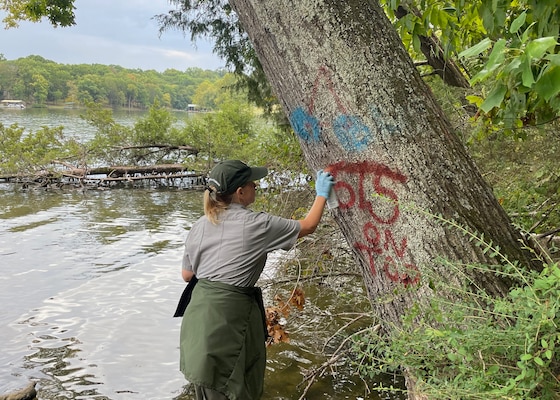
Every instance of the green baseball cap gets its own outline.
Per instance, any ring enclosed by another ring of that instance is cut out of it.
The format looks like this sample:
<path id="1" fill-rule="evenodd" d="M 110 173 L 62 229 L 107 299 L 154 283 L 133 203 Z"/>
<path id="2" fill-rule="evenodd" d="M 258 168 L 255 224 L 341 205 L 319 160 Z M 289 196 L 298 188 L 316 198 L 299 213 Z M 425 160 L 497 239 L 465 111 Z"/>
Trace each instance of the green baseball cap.
<path id="1" fill-rule="evenodd" d="M 250 167 L 244 163 L 238 160 L 226 160 L 218 163 L 210 172 L 208 180 L 208 185 L 215 188 L 215 191 L 219 194 L 231 194 L 238 188 L 244 185 L 248 182 L 258 180 L 264 177 L 269 173 L 266 167 Z"/>

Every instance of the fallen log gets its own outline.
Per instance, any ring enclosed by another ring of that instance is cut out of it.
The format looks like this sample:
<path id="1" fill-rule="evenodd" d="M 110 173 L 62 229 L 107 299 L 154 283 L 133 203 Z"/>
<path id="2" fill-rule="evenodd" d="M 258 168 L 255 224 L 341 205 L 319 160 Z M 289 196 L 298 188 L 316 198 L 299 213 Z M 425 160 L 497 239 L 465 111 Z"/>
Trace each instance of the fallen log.
<path id="1" fill-rule="evenodd" d="M 0 395 L 0 400 L 35 400 L 37 395 L 35 387 L 37 382 L 30 382 L 26 387 L 17 391 L 11 393 Z"/>
<path id="2" fill-rule="evenodd" d="M 196 155 L 200 152 L 197 148 L 187 145 L 177 145 L 179 146 L 160 144 L 152 144 L 148 145 L 124 146 L 119 149 L 120 150 L 143 149 L 156 148 L 162 150 L 176 150 L 187 151 L 189 155 Z"/>
<path id="3" fill-rule="evenodd" d="M 58 162 L 58 164 L 64 165 L 65 168 L 54 171 L 43 170 L 28 176 L 17 175 L 11 176 L 0 176 L 0 180 L 23 183 L 26 185 L 37 185 L 46 186 L 63 184 L 68 183 L 68 180 L 84 184 L 91 183 L 103 184 L 108 183 L 142 181 L 151 181 L 163 180 L 170 181 L 176 179 L 188 178 L 189 181 L 186 186 L 190 188 L 196 188 L 203 187 L 205 183 L 205 174 L 187 169 L 183 164 L 160 164 L 144 166 L 105 166 L 89 168 L 80 168 Z"/>
<path id="4" fill-rule="evenodd" d="M 62 171 L 63 175 L 75 177 L 77 176 L 82 177 L 93 175 L 107 175 L 107 177 L 117 177 L 129 175 L 140 174 L 167 173 L 173 173 L 186 171 L 185 165 L 179 164 L 156 164 L 158 165 L 142 166 L 110 166 L 91 168 L 72 168 Z"/>

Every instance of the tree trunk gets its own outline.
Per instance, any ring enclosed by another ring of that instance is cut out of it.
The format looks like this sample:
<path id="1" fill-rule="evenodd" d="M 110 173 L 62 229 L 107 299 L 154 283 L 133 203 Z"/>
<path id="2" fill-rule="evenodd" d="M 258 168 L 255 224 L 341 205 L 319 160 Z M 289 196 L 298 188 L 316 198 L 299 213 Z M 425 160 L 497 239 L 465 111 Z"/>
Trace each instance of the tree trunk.
<path id="1" fill-rule="evenodd" d="M 523 238 L 513 226 L 452 129 L 449 122 L 415 69 L 396 32 L 376 1 L 300 0 L 229 0 L 252 41 L 265 72 L 281 102 L 300 141 L 307 162 L 312 169 L 329 168 L 336 179 L 335 190 L 341 206 L 335 210 L 335 217 L 361 268 L 373 308 L 387 329 L 393 324 L 400 325 L 400 316 L 414 303 L 426 301 L 432 293 L 426 276 L 435 274 L 443 282 L 458 283 L 467 276 L 480 287 L 497 296 L 505 294 L 511 284 L 496 275 L 467 270 L 459 272 L 442 266 L 436 260 L 440 257 L 463 263 L 496 263 L 482 247 L 467 239 L 461 230 L 440 222 L 438 216 L 480 233 L 509 258 L 529 264 L 534 263 L 522 245 Z"/>

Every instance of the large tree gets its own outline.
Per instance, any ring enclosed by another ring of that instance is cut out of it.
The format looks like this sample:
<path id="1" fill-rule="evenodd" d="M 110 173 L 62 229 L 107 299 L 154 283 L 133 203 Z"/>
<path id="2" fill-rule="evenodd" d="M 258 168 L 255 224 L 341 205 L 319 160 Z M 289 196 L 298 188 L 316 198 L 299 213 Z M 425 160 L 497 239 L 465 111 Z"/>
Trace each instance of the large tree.
<path id="1" fill-rule="evenodd" d="M 432 290 L 425 276 L 437 276 L 442 282 L 457 283 L 468 280 L 492 295 L 502 296 L 512 285 L 498 274 L 483 273 L 475 269 L 451 269 L 437 261 L 440 256 L 459 263 L 495 263 L 486 247 L 465 238 L 464 231 L 474 232 L 509 258 L 538 267 L 523 245 L 523 237 L 513 226 L 467 153 L 429 90 L 420 77 L 394 29 L 377 2 L 365 0 L 335 1 L 229 0 L 250 38 L 265 72 L 298 136 L 307 162 L 312 169 L 328 168 L 336 178 L 335 191 L 341 203 L 334 216 L 359 263 L 374 310 L 387 329 L 400 325 L 402 316 L 411 305 L 428 301 Z"/>

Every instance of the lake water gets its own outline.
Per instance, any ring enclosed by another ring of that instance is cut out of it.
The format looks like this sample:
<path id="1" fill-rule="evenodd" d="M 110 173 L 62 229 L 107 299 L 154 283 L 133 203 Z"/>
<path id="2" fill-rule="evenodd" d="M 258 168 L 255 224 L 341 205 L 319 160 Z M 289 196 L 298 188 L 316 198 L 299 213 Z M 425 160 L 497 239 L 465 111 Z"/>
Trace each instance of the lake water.
<path id="1" fill-rule="evenodd" d="M 1 393 L 28 380 L 39 380 L 42 389 L 50 394 L 39 398 L 82 398 L 88 392 L 92 398 L 111 398 L 168 399 L 180 393 L 185 382 L 176 367 L 178 330 L 180 321 L 170 317 L 183 287 L 180 277 L 181 248 L 189 226 L 200 212 L 199 195 L 191 191 L 173 192 L 145 190 L 121 190 L 56 193 L 30 191 L 14 193 L 11 187 L 3 187 L 1 193 L 0 264 L 2 269 L 0 299 L 3 311 L 0 320 L 0 341 L 2 348 L 0 359 Z"/>
<path id="2" fill-rule="evenodd" d="M 70 137 L 87 138 L 92 137 L 95 132 L 95 128 L 91 126 L 79 116 L 86 111 L 82 109 L 54 109 L 40 108 L 12 109 L 0 108 L 0 122 L 5 126 L 10 126 L 15 123 L 29 131 L 35 131 L 45 126 L 52 128 L 64 126 L 64 133 Z M 116 111 L 112 114 L 117 123 L 127 126 L 131 126 L 140 118 L 147 114 L 142 111 Z M 186 116 L 186 113 L 180 113 Z"/>
<path id="3" fill-rule="evenodd" d="M 10 184 L 0 185 L 0 394 L 22 388 L 30 381 L 38 382 L 39 399 L 156 400 L 192 400 L 188 384 L 178 370 L 180 318 L 171 318 L 184 286 L 179 273 L 184 241 L 192 224 L 202 213 L 201 192 L 185 190 L 148 188 L 97 190 L 26 190 Z M 326 361 L 320 350 L 345 321 L 336 316 L 343 312 L 349 320 L 360 310 L 367 311 L 367 302 L 359 281 L 335 279 L 308 282 L 304 286 L 307 296 L 306 308 L 288 317 L 291 342 L 270 347 L 264 399 L 298 399 L 305 385 L 302 381 L 305 370 Z M 380 399 L 375 394 L 366 395 L 365 385 L 340 364 L 336 378 L 322 378 L 308 391 L 307 399 Z M 76 110 L 61 110 L 36 117 L 25 110 L 20 114 L 0 112 L 0 123 L 24 125 L 29 117 L 36 126 L 65 126 L 65 131 L 86 135 L 88 127 L 83 125 Z M 278 253 L 272 257 L 263 276 L 263 280 L 273 280 L 278 266 L 290 254 Z M 265 302 L 268 306 L 281 287 L 265 286 Z M 351 291 L 354 297 L 350 302 L 340 300 L 341 289 Z M 339 338 L 331 340 L 329 347 L 338 347 Z M 387 400 L 405 397 L 382 397 Z M 284 289 L 289 290 L 293 284 L 288 283 Z"/>
<path id="4" fill-rule="evenodd" d="M 62 126 L 64 127 L 64 134 L 69 137 L 88 139 L 92 137 L 95 133 L 95 127 L 88 124 L 89 123 L 80 117 L 85 113 L 85 109 L 72 109 L 58 108 L 54 109 L 40 108 L 12 109 L 6 108 L 0 108 L 0 123 L 7 127 L 17 123 L 20 127 L 24 127 L 26 131 L 36 131 L 45 126 L 51 128 Z M 147 115 L 147 111 L 129 110 L 121 110 L 117 111 L 113 111 L 113 119 L 119 124 L 132 127 L 134 123 Z M 183 121 L 189 118 L 193 115 L 183 111 L 171 111 L 176 120 L 179 127 Z"/>

